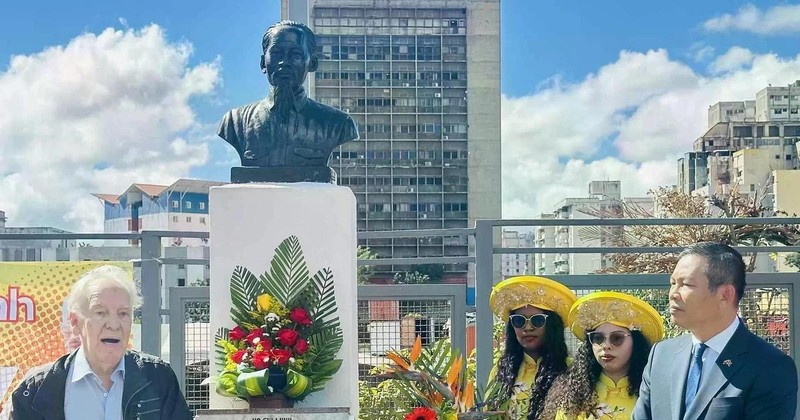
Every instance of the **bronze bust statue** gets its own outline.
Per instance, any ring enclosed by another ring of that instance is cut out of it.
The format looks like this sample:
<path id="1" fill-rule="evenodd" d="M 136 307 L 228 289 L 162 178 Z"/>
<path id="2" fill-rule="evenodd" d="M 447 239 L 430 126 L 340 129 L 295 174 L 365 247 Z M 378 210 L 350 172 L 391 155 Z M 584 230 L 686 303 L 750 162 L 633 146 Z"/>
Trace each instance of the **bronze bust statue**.
<path id="1" fill-rule="evenodd" d="M 315 52 L 315 35 L 306 25 L 292 21 L 281 21 L 268 28 L 262 40 L 261 70 L 267 75 L 271 88 L 270 95 L 260 101 L 228 111 L 219 124 L 218 135 L 234 146 L 240 156 L 242 167 L 232 168 L 231 177 L 233 183 L 252 182 L 335 182 L 335 173 L 327 164 L 333 149 L 344 143 L 358 138 L 358 130 L 354 121 L 347 113 L 308 98 L 303 85 L 308 73 L 316 70 L 318 62 Z"/>

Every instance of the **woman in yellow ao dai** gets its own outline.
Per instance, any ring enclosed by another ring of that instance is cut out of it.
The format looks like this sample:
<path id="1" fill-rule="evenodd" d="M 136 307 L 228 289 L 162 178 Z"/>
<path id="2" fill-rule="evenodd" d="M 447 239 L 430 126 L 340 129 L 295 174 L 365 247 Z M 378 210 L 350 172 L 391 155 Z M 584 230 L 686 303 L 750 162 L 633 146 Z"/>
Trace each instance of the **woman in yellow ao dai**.
<path id="1" fill-rule="evenodd" d="M 568 288 L 552 280 L 534 276 L 522 276 L 504 280 L 495 286 L 490 297 L 490 305 L 494 313 L 506 322 L 506 340 L 503 353 L 490 375 L 499 386 L 506 400 L 501 407 L 511 420 L 526 420 L 529 416 L 538 417 L 544 405 L 544 400 L 553 381 L 567 369 L 567 348 L 564 336 L 565 320 L 569 310 L 576 297 Z"/>
<path id="2" fill-rule="evenodd" d="M 541 418 L 563 420 L 615 420 L 630 419 L 637 398 L 642 375 L 651 345 L 663 338 L 664 331 L 662 318 L 650 305 L 633 296 L 616 292 L 597 292 L 582 297 L 572 305 L 567 322 L 573 334 L 582 342 L 576 351 L 573 362 L 566 374 L 557 379 L 548 393 Z"/>

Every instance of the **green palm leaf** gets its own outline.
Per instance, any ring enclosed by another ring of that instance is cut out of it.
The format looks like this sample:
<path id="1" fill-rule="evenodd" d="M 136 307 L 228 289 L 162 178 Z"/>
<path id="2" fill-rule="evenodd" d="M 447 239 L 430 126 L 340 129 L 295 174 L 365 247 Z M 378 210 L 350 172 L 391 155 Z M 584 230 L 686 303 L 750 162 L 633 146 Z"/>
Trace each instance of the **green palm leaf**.
<path id="1" fill-rule="evenodd" d="M 328 267 L 316 273 L 312 280 L 316 292 L 317 300 L 312 307 L 312 316 L 319 319 L 326 319 L 332 316 L 336 311 L 335 293 L 332 272 Z"/>
<path id="2" fill-rule="evenodd" d="M 260 279 L 267 292 L 283 304 L 289 307 L 297 297 L 301 296 L 304 288 L 309 284 L 309 274 L 298 238 L 294 236 L 290 236 L 281 242 L 276 249 L 268 271 L 261 275 Z"/>
<path id="3" fill-rule="evenodd" d="M 260 321 L 249 313 L 255 308 L 256 296 L 264 293 L 264 288 L 262 284 L 247 268 L 240 266 L 236 266 L 230 280 L 231 309 L 230 310 L 231 318 L 237 325 L 250 324 L 260 325 Z"/>
<path id="4" fill-rule="evenodd" d="M 215 342 L 215 349 L 217 361 L 217 365 L 221 370 L 226 364 L 226 353 L 223 346 L 219 344 L 219 339 L 228 339 L 229 329 L 222 327 L 216 330 L 214 344 Z"/>
<path id="5" fill-rule="evenodd" d="M 308 367 L 306 373 L 313 381 L 313 390 L 316 391 L 323 389 L 326 382 L 328 382 L 339 369 L 343 360 L 335 358 L 343 343 L 343 338 L 341 329 L 337 326 L 332 328 L 326 328 L 309 337 L 310 350 L 304 357 Z"/>

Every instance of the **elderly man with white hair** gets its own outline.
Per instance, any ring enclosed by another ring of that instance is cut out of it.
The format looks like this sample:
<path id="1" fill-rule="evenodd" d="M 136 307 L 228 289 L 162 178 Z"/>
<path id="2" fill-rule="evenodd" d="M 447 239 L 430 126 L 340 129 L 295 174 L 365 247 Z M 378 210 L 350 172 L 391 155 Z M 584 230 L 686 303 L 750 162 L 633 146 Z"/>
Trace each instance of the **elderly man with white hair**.
<path id="1" fill-rule="evenodd" d="M 134 311 L 142 301 L 128 272 L 116 266 L 101 266 L 86 273 L 74 285 L 68 298 L 70 325 L 81 340 L 81 346 L 76 350 L 60 358 L 47 368 L 39 369 L 23 381 L 12 395 L 12 418 L 30 420 L 75 420 L 79 419 L 106 420 L 178 420 L 191 419 L 191 415 L 181 391 L 176 377 L 169 365 L 156 357 L 128 350 Z"/>

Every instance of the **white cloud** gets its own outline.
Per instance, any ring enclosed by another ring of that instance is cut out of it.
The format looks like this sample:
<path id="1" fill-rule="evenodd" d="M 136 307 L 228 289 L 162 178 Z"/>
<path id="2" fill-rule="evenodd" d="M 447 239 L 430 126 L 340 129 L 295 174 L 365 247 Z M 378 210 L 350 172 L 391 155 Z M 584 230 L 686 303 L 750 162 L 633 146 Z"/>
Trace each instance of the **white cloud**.
<path id="1" fill-rule="evenodd" d="M 122 27 L 126 28 L 130 27 L 128 25 L 127 19 L 124 18 L 124 17 L 120 17 L 119 16 L 118 21 L 122 26 Z"/>
<path id="2" fill-rule="evenodd" d="M 555 86 L 540 88 L 536 93 L 520 98 L 503 98 L 502 120 L 504 217 L 537 217 L 540 213 L 552 211 L 555 204 L 565 197 L 586 197 L 589 182 L 595 180 L 621 180 L 624 196 L 642 196 L 651 188 L 676 183 L 676 157 L 692 149 L 693 142 L 707 129 L 707 107 L 718 101 L 755 99 L 755 94 L 770 83 L 779 85 L 794 81 L 800 73 L 800 57 L 783 58 L 770 54 L 746 56 L 745 49 L 732 49 L 715 59 L 718 68 L 726 71 L 707 75 L 696 74 L 686 64 L 670 58 L 666 51 L 622 52 L 616 61 L 587 76 L 581 82 L 571 84 L 561 81 Z"/>
<path id="3" fill-rule="evenodd" d="M 700 42 L 692 45 L 689 50 L 689 54 L 692 59 L 696 62 L 702 62 L 713 56 L 715 52 L 715 48 L 709 45 Z"/>
<path id="4" fill-rule="evenodd" d="M 764 35 L 789 35 L 800 31 L 800 5 L 783 4 L 774 6 L 766 10 L 762 10 L 751 4 L 743 5 L 735 14 L 726 13 L 708 20 L 703 25 L 707 31 L 721 32 L 735 30 L 749 32 Z"/>
<path id="5" fill-rule="evenodd" d="M 520 98 L 507 98 L 503 103 L 503 139 L 516 139 L 503 154 L 517 156 L 524 160 L 532 159 L 543 153 L 560 157 L 584 157 L 593 155 L 601 145 L 599 140 L 611 135 L 625 119 L 625 112 L 653 96 L 666 92 L 675 87 L 687 84 L 695 77 L 690 69 L 683 64 L 670 60 L 665 50 L 658 50 L 645 53 L 621 52 L 617 61 L 599 69 L 597 73 L 588 75 L 581 84 L 568 84 L 561 81 L 541 90 L 537 94 Z M 535 147 L 530 147 L 529 142 L 536 142 Z"/>
<path id="6" fill-rule="evenodd" d="M 754 53 L 748 49 L 737 46 L 734 46 L 728 50 L 725 54 L 719 56 L 710 64 L 709 68 L 712 73 L 721 73 L 734 70 L 737 70 L 744 66 L 751 64 L 755 57 Z"/>
<path id="7" fill-rule="evenodd" d="M 32 55 L 13 57 L 7 71 L 0 75 L 0 208 L 6 211 L 12 226 L 45 224 L 82 231 L 102 230 L 102 211 L 92 192 L 118 193 L 134 182 L 169 184 L 189 173 L 190 169 L 208 162 L 208 148 L 204 141 L 193 136 L 192 129 L 199 124 L 189 102 L 190 98 L 211 93 L 220 81 L 218 61 L 189 66 L 188 61 L 192 51 L 189 43 L 170 43 L 158 26 L 152 25 L 139 30 L 106 30 L 99 34 L 82 34 L 63 46 L 53 47 Z"/>

